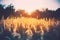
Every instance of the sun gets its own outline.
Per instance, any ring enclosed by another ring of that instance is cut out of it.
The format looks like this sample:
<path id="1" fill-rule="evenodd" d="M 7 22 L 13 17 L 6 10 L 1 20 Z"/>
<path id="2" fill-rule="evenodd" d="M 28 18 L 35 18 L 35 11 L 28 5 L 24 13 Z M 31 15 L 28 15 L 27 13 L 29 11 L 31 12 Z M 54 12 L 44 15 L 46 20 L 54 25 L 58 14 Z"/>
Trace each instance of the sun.
<path id="1" fill-rule="evenodd" d="M 15 11 L 20 10 L 18 9 L 25 10 L 25 12 L 29 15 L 31 15 L 34 10 L 31 8 L 32 9 L 26 8 L 22 9 L 24 8 L 19 8 L 19 6 L 17 7 L 15 7 Z"/>
<path id="2" fill-rule="evenodd" d="M 27 15 L 31 15 L 33 11 L 33 9 L 28 9 L 24 10 L 29 14 Z"/>

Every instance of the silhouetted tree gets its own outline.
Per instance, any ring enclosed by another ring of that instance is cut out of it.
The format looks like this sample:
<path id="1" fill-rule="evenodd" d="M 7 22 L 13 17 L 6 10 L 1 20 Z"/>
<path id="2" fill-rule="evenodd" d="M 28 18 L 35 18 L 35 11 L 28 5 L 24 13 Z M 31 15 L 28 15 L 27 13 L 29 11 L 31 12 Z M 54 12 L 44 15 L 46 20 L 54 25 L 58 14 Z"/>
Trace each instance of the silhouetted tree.
<path id="1" fill-rule="evenodd" d="M 0 4 L 0 21 L 4 13 L 4 5 Z"/>
<path id="2" fill-rule="evenodd" d="M 14 11 L 14 5 L 13 7 L 10 3 L 10 5 L 8 5 L 5 9 L 4 17 L 7 18 L 9 16 L 13 15 Z"/>

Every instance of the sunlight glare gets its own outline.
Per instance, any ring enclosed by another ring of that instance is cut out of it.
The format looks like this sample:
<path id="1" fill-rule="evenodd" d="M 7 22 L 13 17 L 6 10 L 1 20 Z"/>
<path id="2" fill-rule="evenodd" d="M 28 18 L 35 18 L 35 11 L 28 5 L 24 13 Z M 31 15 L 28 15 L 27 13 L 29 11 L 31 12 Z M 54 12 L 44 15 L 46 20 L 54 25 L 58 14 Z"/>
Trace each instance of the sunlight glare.
<path id="1" fill-rule="evenodd" d="M 28 10 L 30 9 L 26 9 L 26 13 L 27 11 L 28 15 L 31 15 L 33 10 L 34 9 Z"/>

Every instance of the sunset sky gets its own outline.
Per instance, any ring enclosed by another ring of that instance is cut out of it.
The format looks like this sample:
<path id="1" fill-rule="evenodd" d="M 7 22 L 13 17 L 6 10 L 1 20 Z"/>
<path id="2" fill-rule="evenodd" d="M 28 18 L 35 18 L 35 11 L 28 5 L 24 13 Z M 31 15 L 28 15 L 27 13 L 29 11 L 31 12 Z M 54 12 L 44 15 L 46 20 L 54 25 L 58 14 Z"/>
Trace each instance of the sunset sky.
<path id="1" fill-rule="evenodd" d="M 55 9 L 60 8 L 60 0 L 0 0 L 0 4 L 5 4 L 6 6 L 10 4 L 13 4 L 16 10 L 19 9 L 23 9 L 27 11 L 32 11 L 38 9 L 47 8 L 53 10 L 57 10 Z"/>

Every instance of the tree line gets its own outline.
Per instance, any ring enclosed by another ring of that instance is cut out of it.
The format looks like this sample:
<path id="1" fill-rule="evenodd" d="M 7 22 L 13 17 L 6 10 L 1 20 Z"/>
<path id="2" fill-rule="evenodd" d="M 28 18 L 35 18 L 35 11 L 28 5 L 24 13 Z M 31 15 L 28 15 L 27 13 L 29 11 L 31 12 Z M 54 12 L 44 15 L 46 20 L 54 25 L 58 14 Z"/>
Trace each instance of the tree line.
<path id="1" fill-rule="evenodd" d="M 55 10 L 49 10 L 48 8 L 42 11 L 38 10 L 35 10 L 33 13 L 32 11 L 31 17 L 38 17 L 39 19 L 42 18 L 47 18 L 47 19 L 51 18 L 52 19 L 53 18 L 59 20 L 60 20 L 60 8 L 59 8 Z M 6 7 L 5 6 L 5 5 L 0 4 L 0 19 L 1 21 L 3 15 L 5 19 L 9 16 L 16 16 L 14 17 L 18 16 L 17 17 L 22 15 L 23 16 L 27 16 L 27 14 L 25 14 L 25 11 L 20 9 L 20 10 L 15 11 L 13 4 L 12 6 L 11 4 Z M 4 9 L 4 7 L 5 7 L 5 8 Z"/>

